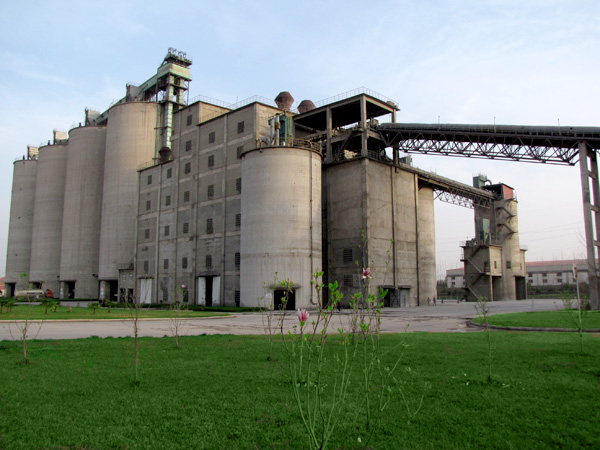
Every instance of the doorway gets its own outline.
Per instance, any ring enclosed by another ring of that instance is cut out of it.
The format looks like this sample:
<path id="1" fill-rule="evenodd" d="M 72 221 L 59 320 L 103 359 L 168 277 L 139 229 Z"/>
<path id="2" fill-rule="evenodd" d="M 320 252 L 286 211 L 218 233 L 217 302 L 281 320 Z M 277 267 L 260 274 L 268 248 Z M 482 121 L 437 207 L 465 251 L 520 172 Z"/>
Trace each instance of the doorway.
<path id="1" fill-rule="evenodd" d="M 295 290 L 276 289 L 274 292 L 274 309 L 279 310 L 283 309 L 284 301 L 287 299 L 285 310 L 292 310 L 292 311 L 296 309 L 295 304 Z"/>
<path id="2" fill-rule="evenodd" d="M 197 295 L 196 304 L 204 306 L 218 306 L 220 303 L 220 286 L 221 276 L 204 276 L 202 277 L 198 277 L 197 284 Z"/>

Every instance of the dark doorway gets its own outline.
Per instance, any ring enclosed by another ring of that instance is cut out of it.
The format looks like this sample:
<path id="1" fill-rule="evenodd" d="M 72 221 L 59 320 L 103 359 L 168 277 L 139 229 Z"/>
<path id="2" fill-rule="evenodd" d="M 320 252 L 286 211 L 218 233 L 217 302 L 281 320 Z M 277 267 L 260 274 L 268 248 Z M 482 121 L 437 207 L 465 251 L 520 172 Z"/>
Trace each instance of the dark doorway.
<path id="1" fill-rule="evenodd" d="M 525 277 L 515 277 L 516 296 L 516 300 L 523 300 L 527 298 L 527 288 L 526 281 Z"/>
<path id="2" fill-rule="evenodd" d="M 274 290 L 274 309 L 279 310 L 283 309 L 284 300 L 287 295 L 287 301 L 286 305 L 285 310 L 296 310 L 295 303 L 295 290 L 290 291 L 281 289 Z"/>
<path id="3" fill-rule="evenodd" d="M 213 277 L 206 277 L 206 282 L 205 280 L 206 285 L 205 298 L 205 306 L 212 306 L 213 302 Z"/>
<path id="4" fill-rule="evenodd" d="M 119 300 L 118 284 L 118 280 L 107 280 L 109 286 L 109 291 L 107 294 L 105 293 L 106 298 L 107 302 L 109 300 L 114 302 L 118 302 Z"/>
<path id="5" fill-rule="evenodd" d="M 6 286 L 5 297 L 14 297 L 15 295 L 16 287 L 16 283 L 6 283 Z"/>
<path id="6" fill-rule="evenodd" d="M 65 290 L 63 298 L 66 299 L 74 299 L 75 297 L 75 283 L 77 282 L 72 281 L 68 281 L 64 283 Z"/>

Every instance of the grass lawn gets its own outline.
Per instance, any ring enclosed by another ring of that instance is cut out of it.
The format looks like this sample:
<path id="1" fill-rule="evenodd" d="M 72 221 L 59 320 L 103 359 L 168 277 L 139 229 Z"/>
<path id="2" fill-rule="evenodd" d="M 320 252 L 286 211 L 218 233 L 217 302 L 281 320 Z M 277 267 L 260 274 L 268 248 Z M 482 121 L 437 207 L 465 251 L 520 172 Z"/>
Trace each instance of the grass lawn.
<path id="1" fill-rule="evenodd" d="M 73 307 L 71 313 L 68 307 L 58 307 L 56 312 L 50 309 L 46 315 L 44 306 L 38 305 L 15 305 L 10 313 L 5 310 L 0 316 L 0 320 L 22 320 L 27 318 L 31 320 L 91 320 L 114 319 L 122 319 L 130 317 L 128 310 L 112 308 L 110 312 L 107 308 L 98 308 L 95 313 L 91 308 L 83 307 Z M 167 309 L 161 310 L 156 310 L 140 309 L 140 318 L 167 318 L 172 317 L 172 312 Z M 181 311 L 181 317 L 187 317 L 191 318 L 198 317 L 223 316 L 228 314 L 225 313 L 198 311 Z"/>
<path id="2" fill-rule="evenodd" d="M 499 314 L 492 315 L 487 318 L 490 325 L 516 327 L 532 327 L 555 328 L 565 328 L 578 329 L 578 311 L 575 309 L 565 309 L 557 311 L 523 312 L 519 313 Z M 583 318 L 582 323 L 584 329 L 600 329 L 600 311 L 583 311 Z M 482 318 L 474 318 L 475 323 L 483 323 Z"/>
<path id="3" fill-rule="evenodd" d="M 307 442 L 291 392 L 285 351 L 280 342 L 273 343 L 273 358 L 268 360 L 269 344 L 265 337 L 223 336 L 180 337 L 181 349 L 175 349 L 173 338 L 140 338 L 140 385 L 133 386 L 133 341 L 129 338 L 117 338 L 31 342 L 29 349 L 31 364 L 22 365 L 19 342 L 0 342 L 0 448 L 15 449 L 49 448 L 60 449 L 305 449 Z M 600 448 L 600 363 L 600 334 L 585 335 L 585 353 L 579 353 L 578 336 L 564 333 L 491 332 L 493 347 L 493 383 L 487 383 L 487 343 L 485 333 L 417 334 L 383 335 L 384 364 L 391 364 L 398 356 L 398 342 L 407 340 L 397 379 L 406 401 L 396 389 L 368 448 L 377 449 L 497 449 Z M 366 435 L 359 383 L 361 372 L 357 365 L 347 402 L 329 447 L 333 449 L 363 448 L 357 439 Z M 325 347 L 330 360 L 340 347 L 333 337 Z M 323 374 L 326 393 L 332 388 L 332 371 L 327 367 Z"/>

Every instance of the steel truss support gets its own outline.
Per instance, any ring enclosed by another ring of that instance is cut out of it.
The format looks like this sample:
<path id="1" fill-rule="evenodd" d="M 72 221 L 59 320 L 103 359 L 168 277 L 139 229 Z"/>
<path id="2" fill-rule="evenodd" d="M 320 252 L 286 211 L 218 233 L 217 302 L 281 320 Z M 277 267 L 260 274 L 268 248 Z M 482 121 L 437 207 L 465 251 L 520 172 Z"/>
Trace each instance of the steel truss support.
<path id="1" fill-rule="evenodd" d="M 597 153 L 589 149 L 587 143 L 582 141 L 578 143 L 582 191 L 587 254 L 589 286 L 589 300 L 591 308 L 595 310 L 599 309 L 598 263 L 600 260 L 600 186 L 598 168 Z"/>
<path id="2" fill-rule="evenodd" d="M 528 143 L 523 139 L 513 139 L 512 143 L 502 142 L 490 137 L 488 142 L 475 142 L 468 136 L 462 136 L 462 140 L 456 140 L 457 136 L 440 136 L 440 140 L 428 138 L 425 134 L 404 140 L 400 140 L 397 144 L 400 150 L 407 153 L 439 154 L 437 155 L 520 161 L 526 161 L 574 165 L 576 161 L 577 149 L 555 147 L 549 142 L 544 145 L 533 145 Z"/>
<path id="3" fill-rule="evenodd" d="M 434 190 L 435 194 L 435 199 L 448 203 L 474 209 L 475 206 L 479 206 L 487 208 L 491 208 L 491 199 L 474 196 L 470 196 L 463 191 L 457 189 L 447 188 L 449 190 Z"/>

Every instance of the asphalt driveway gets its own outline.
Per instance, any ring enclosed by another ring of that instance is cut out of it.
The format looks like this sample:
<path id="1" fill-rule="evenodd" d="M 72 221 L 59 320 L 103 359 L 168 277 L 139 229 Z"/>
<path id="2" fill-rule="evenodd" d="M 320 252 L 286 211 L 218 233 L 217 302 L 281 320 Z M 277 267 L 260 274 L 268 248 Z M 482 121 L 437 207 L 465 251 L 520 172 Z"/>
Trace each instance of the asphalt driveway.
<path id="1" fill-rule="evenodd" d="M 396 309 L 389 308 L 383 309 L 381 329 L 385 333 L 393 333 L 406 331 L 441 332 L 457 332 L 476 331 L 467 327 L 466 322 L 477 315 L 473 303 L 452 303 L 439 304 L 435 306 L 426 306 Z M 125 320 L 67 321 L 48 321 L 32 323 L 29 333 L 29 338 L 46 339 L 74 339 L 94 336 L 103 337 L 125 337 L 133 334 L 131 321 Z M 196 319 L 184 319 L 180 335 L 221 334 L 252 335 L 265 334 L 265 317 L 259 313 L 241 313 L 228 316 Z M 491 314 L 515 312 L 553 310 L 562 307 L 562 302 L 558 300 L 544 300 L 509 301 L 489 303 Z M 172 322 L 168 319 L 141 319 L 139 336 L 160 337 L 171 335 Z M 19 340 L 19 331 L 15 323 L 1 321 L 0 326 L 0 340 Z M 330 331 L 337 333 L 337 327 L 349 325 L 348 310 L 336 311 Z M 294 313 L 290 312 L 284 321 L 284 331 L 290 330 L 299 323 Z M 279 319 L 276 314 L 273 320 Z"/>

